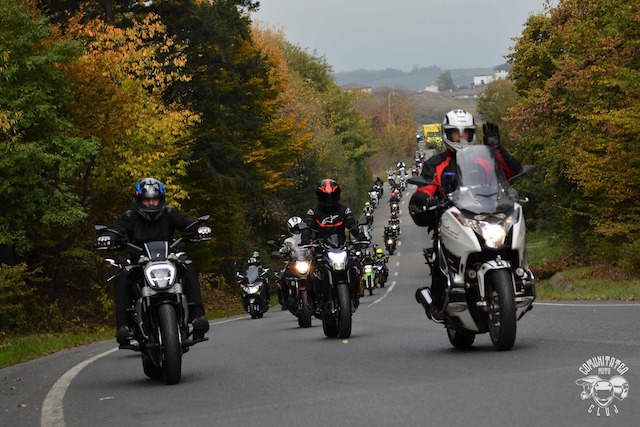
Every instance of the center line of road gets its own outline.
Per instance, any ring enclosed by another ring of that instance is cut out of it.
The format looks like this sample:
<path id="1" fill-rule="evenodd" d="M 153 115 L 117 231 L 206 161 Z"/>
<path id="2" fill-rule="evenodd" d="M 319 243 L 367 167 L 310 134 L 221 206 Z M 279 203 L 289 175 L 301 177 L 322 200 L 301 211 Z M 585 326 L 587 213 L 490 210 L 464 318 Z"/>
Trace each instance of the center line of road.
<path id="1" fill-rule="evenodd" d="M 368 305 L 366 306 L 369 307 L 370 307 L 374 305 L 381 301 L 392 291 L 396 284 L 396 281 L 393 281 L 391 285 L 382 296 L 374 301 Z"/>

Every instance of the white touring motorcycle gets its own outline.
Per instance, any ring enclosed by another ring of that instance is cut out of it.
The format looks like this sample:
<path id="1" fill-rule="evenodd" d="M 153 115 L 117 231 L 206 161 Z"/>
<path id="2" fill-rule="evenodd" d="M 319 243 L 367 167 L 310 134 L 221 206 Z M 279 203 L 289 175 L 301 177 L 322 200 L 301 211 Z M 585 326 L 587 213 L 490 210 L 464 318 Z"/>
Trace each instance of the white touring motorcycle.
<path id="1" fill-rule="evenodd" d="M 443 177 L 443 189 L 448 199 L 431 209 L 441 213 L 437 227 L 434 231 L 434 247 L 425 249 L 425 256 L 432 272 L 440 270 L 446 279 L 443 310 L 437 320 L 430 312 L 431 296 L 429 288 L 422 289 L 415 295 L 427 312 L 428 317 L 446 327 L 450 343 L 457 348 L 468 348 L 473 344 L 476 334 L 489 332 L 494 347 L 498 350 L 508 350 L 512 348 L 516 335 L 516 322 L 531 308 L 536 295 L 533 275 L 530 271 L 525 243 L 526 228 L 521 203 L 527 200 L 520 200 L 517 191 L 511 187 L 492 148 L 482 145 L 465 148 L 457 153 L 457 173 Z M 408 179 L 410 183 L 422 186 L 429 184 L 422 176 Z M 536 166 L 526 165 L 519 177 L 532 172 Z"/>

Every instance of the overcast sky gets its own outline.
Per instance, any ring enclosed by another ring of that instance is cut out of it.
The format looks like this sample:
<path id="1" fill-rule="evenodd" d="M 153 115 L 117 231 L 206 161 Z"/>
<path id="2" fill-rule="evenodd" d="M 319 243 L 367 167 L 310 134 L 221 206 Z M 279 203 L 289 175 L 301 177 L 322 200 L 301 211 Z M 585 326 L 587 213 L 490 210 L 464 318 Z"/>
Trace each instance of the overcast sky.
<path id="1" fill-rule="evenodd" d="M 260 11 L 251 18 L 283 29 L 288 41 L 324 56 L 335 72 L 363 69 L 375 70 L 393 68 L 409 71 L 416 66 L 421 67 L 435 65 L 445 69 L 491 67 L 505 63 L 504 57 L 514 43 L 512 38 L 521 35 L 524 23 L 531 14 L 543 12 L 545 0 L 260 0 Z"/>

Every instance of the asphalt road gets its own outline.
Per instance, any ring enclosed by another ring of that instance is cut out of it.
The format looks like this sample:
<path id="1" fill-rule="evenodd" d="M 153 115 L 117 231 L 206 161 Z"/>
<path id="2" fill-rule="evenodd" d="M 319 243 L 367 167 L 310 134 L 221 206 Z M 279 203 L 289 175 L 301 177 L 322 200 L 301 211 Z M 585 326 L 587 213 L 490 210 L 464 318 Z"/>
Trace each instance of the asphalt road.
<path id="1" fill-rule="evenodd" d="M 327 339 L 317 318 L 310 329 L 301 329 L 293 316 L 274 307 L 261 319 L 252 320 L 246 315 L 213 322 L 208 342 L 195 346 L 183 357 L 183 374 L 180 384 L 171 386 L 145 378 L 138 353 L 115 350 L 115 340 L 74 349 L 0 370 L 0 425 L 13 426 L 232 426 L 422 426 L 503 425 L 526 426 L 638 426 L 640 418 L 640 304 L 585 302 L 558 304 L 541 301 L 518 323 L 518 335 L 512 351 L 495 352 L 487 334 L 478 336 L 471 351 L 453 350 L 442 326 L 429 321 L 413 296 L 416 288 L 430 280 L 420 251 L 429 241 L 423 230 L 413 225 L 405 207 L 410 191 L 404 196 L 401 213 L 402 231 L 398 252 L 390 257 L 390 285 L 363 298 L 354 318 L 353 333 L 349 340 Z M 581 400 L 582 386 L 575 381 L 590 375 L 599 375 L 605 384 L 616 375 L 624 377 L 629 387 L 623 397 L 618 386 L 618 398 L 598 404 L 591 396 Z M 382 226 L 388 217 L 387 194 L 375 212 L 374 241 L 381 243 Z M 587 362 L 598 356 L 610 357 L 612 367 L 591 368 Z"/>

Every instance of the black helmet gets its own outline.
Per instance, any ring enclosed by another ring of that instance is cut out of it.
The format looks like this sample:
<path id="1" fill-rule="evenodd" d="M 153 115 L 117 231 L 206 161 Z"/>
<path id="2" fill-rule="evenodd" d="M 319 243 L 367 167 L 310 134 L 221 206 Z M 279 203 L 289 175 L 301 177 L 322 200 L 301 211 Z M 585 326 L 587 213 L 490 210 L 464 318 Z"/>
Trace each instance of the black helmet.
<path id="1" fill-rule="evenodd" d="M 316 195 L 319 203 L 328 207 L 332 207 L 337 205 L 340 199 L 341 189 L 337 182 L 333 179 L 324 179 L 316 186 Z"/>
<path id="2" fill-rule="evenodd" d="M 161 216 L 165 209 L 165 201 L 166 195 L 163 184 L 154 178 L 149 177 L 141 180 L 134 186 L 134 199 L 137 211 L 147 220 L 155 220 Z M 146 206 L 141 202 L 148 199 L 158 199 L 160 203 L 156 206 L 151 205 Z"/>

